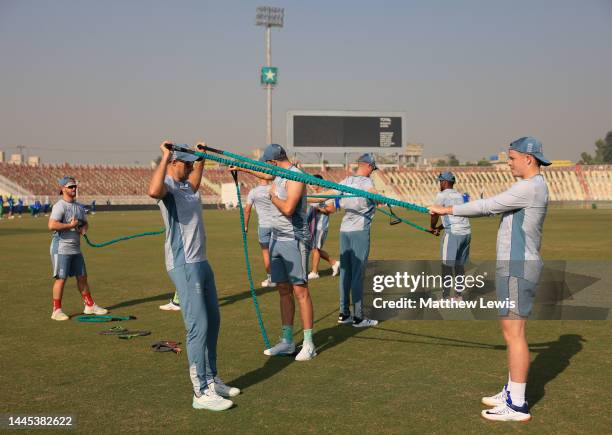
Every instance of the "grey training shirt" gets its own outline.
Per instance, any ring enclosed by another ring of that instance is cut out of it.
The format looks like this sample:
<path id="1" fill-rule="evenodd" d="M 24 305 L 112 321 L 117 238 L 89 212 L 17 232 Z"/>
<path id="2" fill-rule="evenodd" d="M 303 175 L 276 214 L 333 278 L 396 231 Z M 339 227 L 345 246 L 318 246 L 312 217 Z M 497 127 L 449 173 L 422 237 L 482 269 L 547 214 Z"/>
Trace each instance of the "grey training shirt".
<path id="1" fill-rule="evenodd" d="M 375 213 L 375 203 L 367 198 L 360 197 L 341 199 L 341 207 L 345 209 L 345 213 L 341 222 L 340 232 L 344 232 L 370 230 L 371 222 Z M 360 176 L 349 176 L 338 184 L 349 186 L 363 190 L 369 190 L 373 188 L 374 184 L 370 177 Z"/>
<path id="2" fill-rule="evenodd" d="M 276 206 L 273 207 L 272 222 L 272 237 L 278 241 L 302 240 L 310 243 L 310 232 L 307 221 L 308 211 L 305 191 L 297 204 L 293 215 L 289 217 L 283 215 Z M 287 190 L 286 185 L 289 180 L 281 177 L 275 177 L 273 182 L 276 187 L 276 196 L 283 200 L 287 200 Z M 296 172 L 302 172 L 296 166 L 291 166 L 288 170 Z"/>
<path id="3" fill-rule="evenodd" d="M 258 226 L 261 228 L 271 228 L 272 224 L 272 218 L 275 208 L 270 199 L 269 196 L 270 185 L 259 185 L 252 189 L 251 189 L 247 197 L 247 204 L 253 204 L 256 210 L 258 217 Z"/>
<path id="4" fill-rule="evenodd" d="M 80 253 L 80 235 L 76 227 L 69 230 L 54 231 L 51 246 L 51 254 L 71 255 Z M 74 216 L 78 220 L 86 223 L 87 219 L 84 207 L 80 204 L 76 202 L 68 202 L 61 198 L 58 202 L 53 205 L 50 218 L 60 223 L 67 224 L 71 222 Z"/>
<path id="5" fill-rule="evenodd" d="M 460 235 L 466 235 L 471 233 L 471 226 L 468 218 L 459 216 L 449 215 L 441 216 L 442 223 L 446 232 L 451 234 Z M 434 204 L 444 206 L 446 207 L 456 205 L 460 205 L 464 203 L 463 196 L 454 189 L 446 189 L 438 193 L 434 201 Z"/>

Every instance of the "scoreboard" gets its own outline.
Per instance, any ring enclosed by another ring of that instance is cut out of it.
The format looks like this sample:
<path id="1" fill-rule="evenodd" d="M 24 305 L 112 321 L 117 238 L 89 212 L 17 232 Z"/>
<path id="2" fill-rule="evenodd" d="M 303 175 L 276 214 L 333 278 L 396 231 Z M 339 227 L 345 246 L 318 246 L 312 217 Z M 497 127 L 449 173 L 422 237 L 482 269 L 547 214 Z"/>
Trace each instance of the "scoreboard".
<path id="1" fill-rule="evenodd" d="M 329 111 L 290 111 L 287 116 L 288 136 L 287 144 L 297 152 L 364 152 L 368 150 L 376 152 L 401 152 L 404 148 L 404 139 L 403 135 L 405 120 L 405 114 L 400 112 Z"/>

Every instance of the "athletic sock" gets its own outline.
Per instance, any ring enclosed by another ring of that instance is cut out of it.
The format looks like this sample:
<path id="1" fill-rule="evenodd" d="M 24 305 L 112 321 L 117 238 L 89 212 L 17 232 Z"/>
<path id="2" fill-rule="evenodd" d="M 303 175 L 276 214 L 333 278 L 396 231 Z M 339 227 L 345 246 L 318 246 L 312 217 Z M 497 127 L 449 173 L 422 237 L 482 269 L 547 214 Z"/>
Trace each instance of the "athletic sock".
<path id="1" fill-rule="evenodd" d="M 61 299 L 53 299 L 53 310 L 61 309 Z"/>
<path id="2" fill-rule="evenodd" d="M 90 307 L 94 305 L 94 302 L 89 292 L 85 292 L 87 293 L 82 293 L 82 297 L 86 305 Z"/>
<path id="3" fill-rule="evenodd" d="M 309 342 L 307 343 L 312 343 L 312 329 L 304 329 L 303 333 L 304 335 L 304 343 Z"/>
<path id="4" fill-rule="evenodd" d="M 172 302 L 173 303 L 176 305 L 180 305 L 180 302 L 179 297 L 177 292 L 175 292 L 173 297 Z"/>
<path id="5" fill-rule="evenodd" d="M 509 380 L 508 389 L 510 396 L 513 405 L 520 407 L 525 403 L 525 397 L 526 383 L 517 383 Z"/>
<path id="6" fill-rule="evenodd" d="M 282 328 L 282 339 L 288 343 L 292 343 L 293 341 L 293 326 L 291 325 L 283 325 Z"/>
<path id="7" fill-rule="evenodd" d="M 267 278 L 268 282 L 272 282 L 271 276 L 272 275 L 268 273 L 267 276 Z"/>

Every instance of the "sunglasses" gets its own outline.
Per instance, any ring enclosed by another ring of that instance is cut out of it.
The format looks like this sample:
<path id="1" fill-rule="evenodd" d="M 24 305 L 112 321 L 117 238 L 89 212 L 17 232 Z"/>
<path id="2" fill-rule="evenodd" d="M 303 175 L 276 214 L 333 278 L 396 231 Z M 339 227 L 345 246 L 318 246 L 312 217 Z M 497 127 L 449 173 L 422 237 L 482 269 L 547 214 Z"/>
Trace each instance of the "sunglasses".
<path id="1" fill-rule="evenodd" d="M 64 186 L 68 189 L 76 189 L 77 187 L 77 185 L 72 185 L 68 186 Z"/>

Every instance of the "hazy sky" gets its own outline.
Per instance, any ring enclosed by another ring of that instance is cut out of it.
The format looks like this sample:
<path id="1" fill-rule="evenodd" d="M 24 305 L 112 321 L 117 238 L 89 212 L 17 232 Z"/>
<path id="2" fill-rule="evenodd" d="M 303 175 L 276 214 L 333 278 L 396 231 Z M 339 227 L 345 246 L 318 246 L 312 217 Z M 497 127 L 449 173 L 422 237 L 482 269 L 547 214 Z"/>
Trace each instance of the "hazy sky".
<path id="1" fill-rule="evenodd" d="M 581 151 L 594 149 L 593 142 L 612 129 L 612 0 L 422 1 L 308 1 L 269 2 L 285 9 L 285 28 L 273 31 L 273 64 L 279 68 L 279 84 L 274 93 L 274 140 L 286 143 L 286 111 L 296 109 L 404 111 L 408 117 L 407 140 L 424 144 L 427 157 L 454 152 L 463 160 L 492 155 L 518 136 L 533 135 L 541 139 L 549 158 L 576 160 Z M 16 145 L 25 145 L 46 161 L 133 163 L 147 162 L 156 156 L 161 139 L 192 143 L 199 139 L 236 151 L 245 151 L 265 144 L 265 92 L 259 87 L 259 69 L 264 62 L 264 29 L 254 26 L 255 6 L 267 3 L 246 1 L 28 0 L 0 0 L 0 149 L 12 154 Z"/>

